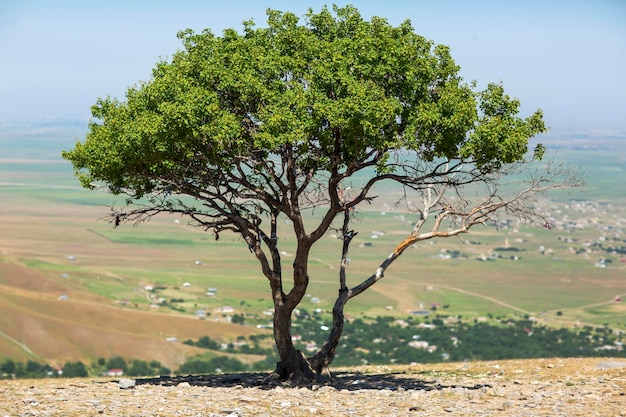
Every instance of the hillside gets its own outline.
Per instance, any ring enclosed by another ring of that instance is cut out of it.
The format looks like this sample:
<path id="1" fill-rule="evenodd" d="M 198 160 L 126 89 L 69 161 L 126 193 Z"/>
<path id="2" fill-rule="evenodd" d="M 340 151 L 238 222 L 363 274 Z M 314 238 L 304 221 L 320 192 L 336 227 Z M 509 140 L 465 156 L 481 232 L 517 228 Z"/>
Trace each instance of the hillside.
<path id="1" fill-rule="evenodd" d="M 129 359 L 142 359 L 157 360 L 166 366 L 174 369 L 188 357 L 205 351 L 172 340 L 196 339 L 207 334 L 207 323 L 189 316 L 166 314 L 122 308 L 99 296 L 62 285 L 39 272 L 17 265 L 0 263 L 0 350 L 2 356 L 23 360 L 29 359 L 46 362 L 60 367 L 66 361 L 84 361 L 88 364 L 91 359 L 102 357 L 107 358 L 119 355 Z M 247 328 L 227 323 L 216 322 L 210 324 L 211 331 L 226 338 L 255 333 L 257 329 Z"/>
<path id="2" fill-rule="evenodd" d="M 336 374 L 337 387 L 328 386 L 307 388 L 267 387 L 248 384 L 245 379 L 259 380 L 255 375 L 235 375 L 211 379 L 201 387 L 186 383 L 173 386 L 141 385 L 123 391 L 115 381 L 100 379 L 58 379 L 5 381 L 0 389 L 0 415 L 37 415 L 75 417 L 88 415 L 181 416 L 311 416 L 346 415 L 371 416 L 450 416 L 481 415 L 519 417 L 550 416 L 586 417 L 603 416 L 623 416 L 626 396 L 626 362 L 594 359 L 555 359 L 515 361 L 454 363 L 400 367 L 376 367 L 347 369 Z"/>
<path id="3" fill-rule="evenodd" d="M 251 334 L 269 334 L 272 304 L 266 280 L 260 276 L 258 265 L 239 238 L 224 232 L 218 242 L 211 235 L 190 227 L 186 219 L 165 216 L 140 225 L 115 228 L 100 219 L 109 211 L 106 205 L 121 203 L 105 192 L 81 190 L 68 164 L 49 151 L 50 144 L 40 146 L 46 153 L 39 155 L 37 142 L 21 157 L 0 160 L 0 357 L 24 361 L 30 359 L 60 365 L 69 360 L 89 361 L 119 355 L 129 359 L 156 360 L 175 370 L 188 357 L 207 352 L 179 342 L 206 336 L 225 344 Z M 624 271 L 626 267 L 625 204 L 620 174 L 625 168 L 623 154 L 612 149 L 562 149 L 560 156 L 589 172 L 591 188 L 573 199 L 568 196 L 537 202 L 555 221 L 551 231 L 510 221 L 482 228 L 462 239 L 432 240 L 413 246 L 387 272 L 385 278 L 345 307 L 349 320 L 388 316 L 399 319 L 429 313 L 480 321 L 500 317 L 528 317 L 543 325 L 572 328 L 586 326 L 626 331 L 626 303 L 616 301 L 626 297 Z M 359 213 L 358 232 L 351 249 L 347 283 L 352 286 L 371 274 L 410 229 L 411 216 L 400 207 L 393 207 L 397 190 L 382 190 L 380 197 Z M 313 252 L 309 293 L 300 306 L 304 311 L 321 311 L 321 327 L 327 327 L 336 292 L 340 249 L 339 240 L 330 233 Z M 288 234 L 289 223 L 279 223 L 283 264 L 288 268 L 294 248 Z M 245 318 L 245 326 L 228 323 L 234 315 Z M 240 360 L 249 362 L 259 358 L 239 356 Z M 312 220 L 321 213 L 311 213 Z"/>

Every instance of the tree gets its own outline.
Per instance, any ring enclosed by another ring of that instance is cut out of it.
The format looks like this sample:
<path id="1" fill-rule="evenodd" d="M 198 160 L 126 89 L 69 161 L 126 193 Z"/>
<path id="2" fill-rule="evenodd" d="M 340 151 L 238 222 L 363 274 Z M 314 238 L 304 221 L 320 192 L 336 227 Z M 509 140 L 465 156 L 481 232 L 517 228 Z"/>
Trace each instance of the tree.
<path id="1" fill-rule="evenodd" d="M 85 365 L 82 362 L 78 361 L 76 362 L 66 362 L 63 367 L 63 376 L 68 378 L 79 377 L 88 377 L 88 371 Z"/>
<path id="2" fill-rule="evenodd" d="M 133 360 L 130 367 L 127 372 L 127 376 L 145 376 L 154 375 L 156 371 L 151 368 L 146 361 L 142 360 Z"/>
<path id="3" fill-rule="evenodd" d="M 17 367 L 15 362 L 14 361 L 10 359 L 6 359 L 5 362 L 0 365 L 0 371 L 6 374 L 10 375 L 15 373 Z"/>
<path id="4" fill-rule="evenodd" d="M 122 369 L 123 371 L 127 371 L 128 366 L 126 362 L 123 358 L 119 356 L 109 358 L 106 362 L 106 367 L 109 369 Z"/>
<path id="5" fill-rule="evenodd" d="M 534 198 L 554 187 L 578 185 L 576 176 L 559 177 L 564 169 L 547 164 L 531 174 L 528 163 L 542 158 L 545 148 L 538 144 L 529 155 L 529 140 L 546 130 L 540 109 L 524 119 L 519 114 L 520 102 L 506 95 L 502 84 L 490 84 L 483 90 L 463 81 L 448 49 L 415 34 L 409 20 L 396 27 L 377 16 L 366 22 L 354 7 L 308 11 L 302 22 L 294 14 L 268 10 L 267 27 L 256 27 L 252 21 L 244 21 L 242 34 L 231 28 L 218 37 L 209 30 L 179 32 L 184 47 L 169 60 L 157 63 L 150 80 L 128 89 L 125 102 L 111 97 L 96 100 L 86 139 L 62 155 L 71 162 L 84 188 L 107 187 L 112 193 L 128 196 L 124 208 L 112 207 L 108 220 L 115 224 L 143 222 L 160 213 L 177 213 L 189 217 L 191 224 L 213 233 L 217 240 L 225 231 L 238 234 L 257 261 L 269 285 L 274 306 L 273 334 L 280 359 L 274 377 L 299 381 L 327 378 L 344 325 L 343 309 L 347 302 L 383 278 L 386 269 L 413 244 L 421 240 L 465 234 L 473 227 L 493 221 L 501 213 L 536 222 L 548 220 L 533 205 Z M 356 212 L 376 198 L 376 187 L 386 183 L 399 184 L 406 191 L 402 201 L 414 217 L 414 227 L 371 275 L 349 288 L 346 268 L 350 243 L 357 232 L 352 229 Z M 328 338 L 315 355 L 307 358 L 292 344 L 290 329 L 292 313 L 308 291 L 310 250 L 331 230 L 339 230 L 342 241 L 338 277 L 339 293 L 333 309 L 333 324 Z M 298 247 L 285 270 L 277 234 L 278 222 L 287 219 Z M 317 225 L 304 224 L 303 214 L 315 208 L 323 213 Z M 503 187 L 509 177 L 529 171 L 526 184 L 517 176 L 513 187 Z"/>

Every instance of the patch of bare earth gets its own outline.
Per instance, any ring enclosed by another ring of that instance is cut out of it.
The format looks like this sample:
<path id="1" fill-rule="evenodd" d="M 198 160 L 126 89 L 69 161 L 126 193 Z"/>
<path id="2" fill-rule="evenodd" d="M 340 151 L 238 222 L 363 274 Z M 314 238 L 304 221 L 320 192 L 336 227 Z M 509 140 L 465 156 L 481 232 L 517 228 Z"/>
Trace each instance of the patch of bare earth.
<path id="1" fill-rule="evenodd" d="M 456 363 L 394 367 L 366 367 L 336 372 L 334 386 L 292 387 L 265 384 L 263 374 L 220 375 L 167 378 L 146 378 L 134 380 L 78 379 L 13 380 L 0 382 L 0 416 L 133 416 L 137 417 L 194 416 L 397 416 L 585 416 L 626 416 L 626 359 L 554 359 Z"/>

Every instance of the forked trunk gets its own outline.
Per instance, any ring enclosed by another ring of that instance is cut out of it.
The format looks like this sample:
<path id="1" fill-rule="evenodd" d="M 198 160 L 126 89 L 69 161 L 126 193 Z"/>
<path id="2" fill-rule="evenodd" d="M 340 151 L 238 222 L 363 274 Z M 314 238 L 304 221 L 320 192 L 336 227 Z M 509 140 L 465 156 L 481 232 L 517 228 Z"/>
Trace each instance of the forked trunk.
<path id="1" fill-rule="evenodd" d="M 343 330 L 344 320 L 343 309 L 348 299 L 347 292 L 341 292 L 333 309 L 333 326 L 326 341 L 314 357 L 306 358 L 303 353 L 295 348 L 292 341 L 290 332 L 291 322 L 291 311 L 285 308 L 277 308 L 274 317 L 274 335 L 277 348 L 280 358 L 272 377 L 281 381 L 288 381 L 296 385 L 309 385 L 313 383 L 327 384 L 332 380 L 329 366 L 333 360 Z"/>
<path id="2" fill-rule="evenodd" d="M 302 385 L 314 383 L 331 383 L 331 375 L 328 367 L 333 360 L 343 330 L 344 320 L 343 308 L 351 296 L 351 292 L 346 285 L 345 269 L 347 264 L 347 255 L 350 242 L 356 233 L 347 229 L 349 221 L 349 212 L 346 210 L 344 220 L 344 236 L 340 274 L 340 288 L 338 297 L 333 308 L 333 326 L 327 339 L 318 352 L 312 357 L 306 358 L 303 353 L 294 347 L 291 336 L 291 314 L 304 295 L 308 284 L 308 276 L 295 266 L 300 265 L 305 265 L 309 256 L 296 257 L 294 267 L 298 273 L 296 277 L 306 277 L 306 279 L 295 279 L 296 286 L 290 296 L 284 297 L 281 291 L 275 291 L 274 306 L 274 338 L 280 358 L 275 371 L 273 377 L 283 381 L 288 380 L 295 384 Z"/>

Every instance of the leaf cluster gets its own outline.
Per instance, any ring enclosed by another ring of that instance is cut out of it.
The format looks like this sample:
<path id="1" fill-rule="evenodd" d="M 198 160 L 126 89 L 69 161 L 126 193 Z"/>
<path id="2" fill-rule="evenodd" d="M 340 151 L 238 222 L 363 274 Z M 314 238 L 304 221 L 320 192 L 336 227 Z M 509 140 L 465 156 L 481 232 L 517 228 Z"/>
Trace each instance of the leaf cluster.
<path id="1" fill-rule="evenodd" d="M 365 167 L 375 166 L 379 175 L 397 171 L 389 156 L 396 150 L 414 151 L 421 160 L 432 161 L 438 158 L 468 160 L 485 171 L 494 171 L 503 164 L 524 160 L 529 138 L 545 130 L 540 110 L 527 119 L 518 117 L 519 102 L 505 94 L 501 85 L 493 84 L 478 92 L 462 80 L 448 48 L 417 35 L 408 20 L 396 28 L 380 17 L 365 21 L 353 6 L 308 12 L 302 22 L 294 14 L 268 10 L 267 27 L 256 27 L 252 21 L 245 22 L 241 33 L 229 28 L 219 37 L 208 30 L 198 33 L 188 30 L 178 33 L 184 47 L 169 61 L 158 62 L 151 79 L 128 89 L 124 102 L 110 97 L 99 99 L 92 109 L 93 118 L 87 138 L 62 155 L 73 163 L 85 188 L 103 182 L 114 193 L 126 193 L 135 199 L 151 193 L 171 191 L 198 197 L 202 190 L 213 190 L 213 194 L 242 194 L 269 200 L 260 189 L 269 189 L 277 200 L 323 174 L 344 178 Z M 289 169 L 299 176 L 288 179 Z"/>

